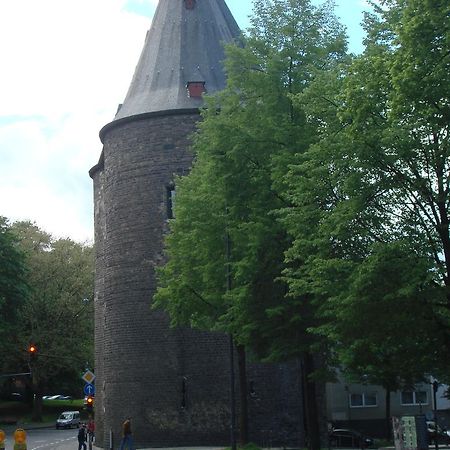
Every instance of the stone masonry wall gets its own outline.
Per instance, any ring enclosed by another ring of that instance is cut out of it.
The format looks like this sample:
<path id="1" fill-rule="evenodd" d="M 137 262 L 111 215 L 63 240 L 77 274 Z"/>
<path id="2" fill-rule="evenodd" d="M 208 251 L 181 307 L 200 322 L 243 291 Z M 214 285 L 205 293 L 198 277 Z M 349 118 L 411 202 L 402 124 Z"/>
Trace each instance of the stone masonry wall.
<path id="1" fill-rule="evenodd" d="M 222 351 L 223 337 L 209 333 L 200 333 L 185 329 L 183 337 L 180 330 L 171 330 L 165 312 L 151 310 L 151 299 L 156 287 L 154 268 L 163 262 L 162 239 L 167 219 L 167 189 L 173 181 L 173 175 L 187 173 L 193 158 L 189 150 L 189 137 L 195 128 L 198 113 L 173 116 L 159 116 L 120 124 L 107 131 L 104 137 L 103 197 L 104 201 L 104 304 L 103 331 L 96 329 L 103 355 L 100 365 L 102 373 L 98 381 L 100 403 L 105 409 L 103 420 L 105 438 L 110 428 L 118 432 L 125 417 L 132 416 L 136 443 L 155 446 L 176 445 L 182 438 L 185 443 L 199 444 L 202 438 L 213 433 L 217 437 L 226 428 L 223 411 L 228 397 L 227 387 L 220 384 L 228 353 Z M 183 382 L 189 394 L 189 407 L 183 406 Z M 188 352 L 185 364 L 180 356 L 180 351 Z M 196 393 L 201 385 L 202 393 Z M 100 312 L 97 317 L 102 320 Z"/>
<path id="2" fill-rule="evenodd" d="M 116 441 L 120 438 L 121 424 L 126 417 L 132 418 L 136 447 L 153 447 L 221 445 L 229 442 L 230 411 L 229 378 L 230 373 L 228 338 L 224 335 L 187 329 L 171 329 L 165 312 L 150 309 L 156 286 L 154 269 L 163 262 L 163 234 L 167 231 L 168 199 L 167 193 L 175 174 L 187 174 L 192 162 L 189 139 L 199 118 L 198 113 L 190 113 L 151 115 L 117 123 L 107 127 L 103 134 L 104 150 L 102 164 L 93 175 L 94 183 L 96 254 L 95 318 L 96 322 L 96 399 L 97 445 L 107 449 L 109 430 L 113 430 Z M 300 409 L 301 400 L 296 367 L 251 364 L 249 374 L 259 398 L 249 399 L 251 438 L 260 442 L 269 437 L 274 442 L 297 440 L 302 424 Z"/>

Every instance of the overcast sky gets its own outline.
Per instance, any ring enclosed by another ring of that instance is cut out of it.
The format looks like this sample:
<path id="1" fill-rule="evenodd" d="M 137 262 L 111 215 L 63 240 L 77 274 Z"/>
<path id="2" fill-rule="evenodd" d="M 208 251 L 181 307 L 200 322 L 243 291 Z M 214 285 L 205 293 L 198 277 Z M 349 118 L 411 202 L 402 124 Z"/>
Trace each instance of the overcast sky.
<path id="1" fill-rule="evenodd" d="M 158 0 L 0 0 L 0 51 L 2 68 L 0 72 L 0 214 L 12 220 L 32 220 L 41 228 L 57 237 L 68 237 L 80 241 L 93 241 L 93 220 L 92 183 L 87 171 L 98 161 L 101 150 L 98 132 L 104 125 L 112 120 L 118 104 L 123 102 Z M 360 51 L 362 35 L 360 24 L 365 0 L 336 0 L 338 13 L 350 34 L 350 49 L 355 52 Z M 251 0 L 225 0 L 241 28 L 247 27 L 252 5 Z"/>

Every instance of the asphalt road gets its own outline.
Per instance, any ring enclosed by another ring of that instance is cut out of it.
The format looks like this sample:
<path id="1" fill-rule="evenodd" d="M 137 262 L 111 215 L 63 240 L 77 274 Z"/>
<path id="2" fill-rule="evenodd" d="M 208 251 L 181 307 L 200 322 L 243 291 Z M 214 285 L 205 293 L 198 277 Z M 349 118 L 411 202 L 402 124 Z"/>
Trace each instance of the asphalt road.
<path id="1" fill-rule="evenodd" d="M 79 429 L 62 430 L 58 430 L 50 428 L 46 428 L 44 429 L 39 429 L 27 430 L 27 450 L 77 450 L 78 446 L 77 435 Z M 7 436 L 6 442 L 6 450 L 13 448 L 14 442 L 13 433 L 15 428 L 8 427 L 7 429 L 3 428 Z"/>

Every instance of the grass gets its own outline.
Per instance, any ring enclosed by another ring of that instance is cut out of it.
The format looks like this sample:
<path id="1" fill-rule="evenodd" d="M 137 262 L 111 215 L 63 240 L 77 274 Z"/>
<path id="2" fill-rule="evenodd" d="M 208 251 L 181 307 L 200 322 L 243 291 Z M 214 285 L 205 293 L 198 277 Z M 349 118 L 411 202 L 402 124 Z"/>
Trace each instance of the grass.
<path id="1" fill-rule="evenodd" d="M 55 422 L 57 418 L 63 411 L 74 410 L 80 411 L 82 420 L 87 420 L 88 414 L 84 407 L 83 399 L 75 399 L 71 400 L 43 400 L 42 421 L 46 423 Z M 24 402 L 10 401 L 0 401 L 0 423 L 6 424 L 19 422 L 28 424 L 32 422 L 32 408 L 30 404 Z"/>
<path id="2" fill-rule="evenodd" d="M 71 408 L 82 409 L 84 406 L 83 399 L 74 399 L 70 400 L 43 400 L 43 405 L 44 407 L 53 408 L 58 408 L 63 407 L 66 409 Z"/>

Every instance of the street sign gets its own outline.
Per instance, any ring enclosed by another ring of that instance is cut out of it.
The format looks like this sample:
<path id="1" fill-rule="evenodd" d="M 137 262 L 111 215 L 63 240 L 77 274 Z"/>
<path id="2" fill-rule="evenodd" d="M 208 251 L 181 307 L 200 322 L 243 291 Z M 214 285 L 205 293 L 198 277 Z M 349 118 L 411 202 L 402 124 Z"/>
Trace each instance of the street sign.
<path id="1" fill-rule="evenodd" d="M 95 377 L 94 373 L 89 370 L 88 370 L 83 374 L 82 379 L 87 383 L 92 384 L 95 379 Z"/>
<path id="2" fill-rule="evenodd" d="M 84 387 L 84 394 L 88 396 L 92 396 L 95 395 L 95 386 L 93 384 L 87 383 Z"/>

